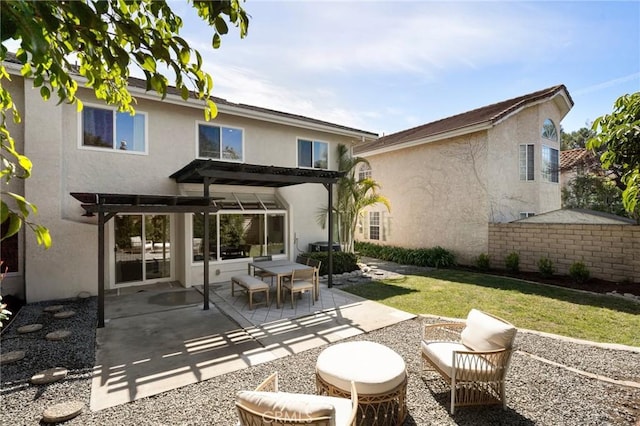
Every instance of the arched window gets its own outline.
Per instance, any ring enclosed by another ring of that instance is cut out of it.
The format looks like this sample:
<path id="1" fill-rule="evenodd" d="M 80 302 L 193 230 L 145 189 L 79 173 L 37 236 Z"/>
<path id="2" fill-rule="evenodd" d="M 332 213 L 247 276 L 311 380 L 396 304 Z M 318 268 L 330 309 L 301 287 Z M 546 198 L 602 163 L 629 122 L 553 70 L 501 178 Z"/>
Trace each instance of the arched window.
<path id="1" fill-rule="evenodd" d="M 359 168 L 358 176 L 358 180 L 370 179 L 372 176 L 372 172 L 371 168 L 368 164 L 364 163 L 362 163 Z"/>
<path id="2" fill-rule="evenodd" d="M 542 133 L 541 135 L 543 138 L 557 142 L 558 141 L 558 137 L 556 127 L 554 123 L 551 119 L 546 119 L 544 122 L 542 129 Z"/>

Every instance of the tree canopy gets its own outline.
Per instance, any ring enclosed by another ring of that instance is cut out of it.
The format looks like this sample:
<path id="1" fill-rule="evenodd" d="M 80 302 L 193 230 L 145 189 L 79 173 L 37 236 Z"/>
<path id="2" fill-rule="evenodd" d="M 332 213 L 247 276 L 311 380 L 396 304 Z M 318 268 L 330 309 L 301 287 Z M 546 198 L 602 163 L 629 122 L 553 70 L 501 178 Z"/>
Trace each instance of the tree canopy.
<path id="1" fill-rule="evenodd" d="M 173 84 L 185 100 L 192 96 L 203 100 L 206 120 L 216 117 L 216 107 L 210 98 L 213 82 L 212 77 L 202 69 L 202 56 L 179 34 L 184 22 L 165 0 L 122 0 L 42 1 L 15 0 L 0 2 L 1 42 L 0 61 L 4 61 L 8 54 L 7 41 L 12 40 L 20 42 L 15 56 L 21 67 L 22 76 L 29 79 L 45 101 L 53 97 L 61 103 L 77 104 L 78 110 L 82 110 L 82 103 L 76 96 L 79 83 L 94 90 L 95 97 L 134 115 L 135 100 L 128 90 L 127 81 L 132 67 L 138 67 L 144 74 L 148 91 L 154 91 L 164 98 L 171 83 L 165 74 L 172 74 Z M 0 67 L 0 134 L 2 162 L 0 173 L 3 185 L 13 179 L 27 179 L 32 171 L 31 161 L 17 150 L 7 124 L 7 115 L 11 115 L 15 123 L 20 123 L 20 115 L 3 81 L 11 79 L 3 63 Z M 221 36 L 229 32 L 228 22 L 236 26 L 242 38 L 247 35 L 249 19 L 239 0 L 223 0 L 219 1 L 191 0 L 191 4 L 200 18 L 213 28 L 211 46 L 215 49 L 220 46 Z M 39 243 L 49 248 L 51 241 L 48 230 L 42 226 L 28 221 L 29 213 L 37 213 L 37 207 L 16 193 L 5 191 L 3 186 L 0 222 L 10 221 L 8 230 L 3 239 L 17 233 L 23 224 L 30 226 L 35 233 Z"/>
<path id="2" fill-rule="evenodd" d="M 601 153 L 600 157 L 603 168 L 608 170 L 617 169 L 620 174 L 620 179 L 624 186 L 623 197 L 623 204 L 626 210 L 636 218 L 640 217 L 640 152 L 640 91 L 632 94 L 626 94 L 616 100 L 613 112 L 602 116 L 595 120 L 592 127 L 596 135 L 587 142 L 587 148 L 594 150 Z"/>

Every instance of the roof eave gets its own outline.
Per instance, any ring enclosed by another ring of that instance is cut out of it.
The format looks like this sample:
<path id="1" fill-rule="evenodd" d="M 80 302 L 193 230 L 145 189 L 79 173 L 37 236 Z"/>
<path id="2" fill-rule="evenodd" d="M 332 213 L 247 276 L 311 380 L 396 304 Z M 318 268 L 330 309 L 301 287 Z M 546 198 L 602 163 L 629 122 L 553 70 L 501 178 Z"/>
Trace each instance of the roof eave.
<path id="1" fill-rule="evenodd" d="M 491 121 L 484 121 L 481 122 L 440 133 L 432 135 L 428 137 L 394 144 L 387 146 L 365 151 L 358 152 L 357 155 L 369 157 L 395 151 L 402 149 L 409 148 L 425 144 L 436 142 L 441 140 L 448 139 L 482 131 L 489 130 L 493 125 Z"/>

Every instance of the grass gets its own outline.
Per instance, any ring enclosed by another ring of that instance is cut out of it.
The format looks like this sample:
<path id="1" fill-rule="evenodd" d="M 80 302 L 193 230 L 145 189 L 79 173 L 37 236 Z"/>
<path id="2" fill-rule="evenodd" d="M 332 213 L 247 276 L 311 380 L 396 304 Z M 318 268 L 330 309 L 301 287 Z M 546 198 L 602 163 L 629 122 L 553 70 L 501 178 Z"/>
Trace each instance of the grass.
<path id="1" fill-rule="evenodd" d="M 348 287 L 343 290 L 413 314 L 430 314 L 448 317 L 465 318 L 470 308 L 476 308 L 504 318 L 518 327 L 598 342 L 616 343 L 640 347 L 640 303 L 611 296 L 594 294 L 558 287 L 532 283 L 514 279 L 458 270 L 437 270 L 424 275 L 407 275 L 404 279 L 379 281 Z"/>

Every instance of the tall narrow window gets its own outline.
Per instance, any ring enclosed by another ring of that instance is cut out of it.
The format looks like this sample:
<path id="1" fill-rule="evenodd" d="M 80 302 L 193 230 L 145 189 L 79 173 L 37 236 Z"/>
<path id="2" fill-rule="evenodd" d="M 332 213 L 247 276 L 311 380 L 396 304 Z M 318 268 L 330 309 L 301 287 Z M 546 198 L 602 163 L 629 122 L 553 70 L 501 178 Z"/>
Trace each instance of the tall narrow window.
<path id="1" fill-rule="evenodd" d="M 202 158 L 220 159 L 234 161 L 243 161 L 243 130 L 229 127 L 198 124 L 198 156 Z"/>
<path id="2" fill-rule="evenodd" d="M 298 167 L 317 168 L 324 169 L 328 169 L 328 143 L 324 142 L 300 139 L 298 141 Z"/>
<path id="3" fill-rule="evenodd" d="M 369 212 L 369 239 L 374 240 L 380 240 L 380 212 Z"/>
<path id="4" fill-rule="evenodd" d="M 534 144 L 523 144 L 519 146 L 519 172 L 521 181 L 534 181 Z"/>
<path id="5" fill-rule="evenodd" d="M 84 106 L 82 114 L 82 146 L 87 147 L 138 152 L 146 152 L 146 114 L 138 112 L 133 116 L 128 113 L 124 113 L 113 110 L 88 106 Z"/>
<path id="6" fill-rule="evenodd" d="M 557 149 L 551 148 L 547 146 L 542 146 L 542 175 L 543 181 L 557 183 L 559 182 L 559 153 Z"/>

